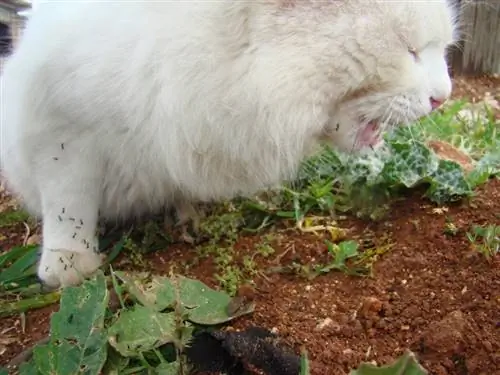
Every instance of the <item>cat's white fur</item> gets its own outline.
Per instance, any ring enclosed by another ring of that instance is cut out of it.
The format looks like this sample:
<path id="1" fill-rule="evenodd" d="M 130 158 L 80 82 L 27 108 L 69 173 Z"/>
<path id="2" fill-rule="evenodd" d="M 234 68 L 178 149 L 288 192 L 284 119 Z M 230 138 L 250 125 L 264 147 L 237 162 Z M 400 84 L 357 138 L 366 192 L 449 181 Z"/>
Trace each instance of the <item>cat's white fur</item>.
<path id="1" fill-rule="evenodd" d="M 102 264 L 95 232 L 98 217 L 121 218 L 158 210 L 182 202 L 216 200 L 254 192 L 292 178 L 300 161 L 322 140 L 327 140 L 340 149 L 348 151 L 366 146 L 357 141 L 368 121 L 378 119 L 381 129 L 414 120 L 431 112 L 431 96 L 441 101 L 449 97 L 451 86 L 445 59 L 445 48 L 454 40 L 454 13 L 445 0 L 403 0 L 397 1 L 335 0 L 177 1 L 161 2 L 61 2 L 41 4 L 31 17 L 17 50 L 5 66 L 2 84 L 1 167 L 10 187 L 34 213 L 43 217 L 43 249 L 38 272 L 40 279 L 53 286 L 78 284 Z"/>

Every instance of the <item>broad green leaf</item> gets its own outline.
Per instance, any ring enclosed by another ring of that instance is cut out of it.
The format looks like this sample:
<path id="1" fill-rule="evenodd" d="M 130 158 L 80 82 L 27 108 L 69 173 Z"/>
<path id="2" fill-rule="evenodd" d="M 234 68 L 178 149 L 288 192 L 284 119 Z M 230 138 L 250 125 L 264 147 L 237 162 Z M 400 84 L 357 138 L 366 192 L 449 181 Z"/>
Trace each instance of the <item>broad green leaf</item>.
<path id="1" fill-rule="evenodd" d="M 354 241 L 343 241 L 337 245 L 327 241 L 328 250 L 333 257 L 333 261 L 326 265 L 320 267 L 317 271 L 322 273 L 326 273 L 330 271 L 335 269 L 340 270 L 346 270 L 347 267 L 345 263 L 347 259 L 355 257 L 359 255 L 358 249 L 359 245 Z"/>
<path id="2" fill-rule="evenodd" d="M 157 311 L 162 311 L 168 308 L 172 308 L 175 301 L 175 291 L 167 282 L 169 278 L 157 276 L 151 278 L 147 273 L 128 273 L 120 271 L 115 271 L 114 273 L 124 284 L 126 289 L 143 305 L 152 308 Z"/>
<path id="3" fill-rule="evenodd" d="M 212 289 L 200 281 L 180 276 L 175 278 L 180 288 L 180 296 L 183 306 L 188 309 L 188 320 L 194 323 L 204 325 L 215 325 L 227 322 L 237 317 L 253 312 L 254 306 L 251 304 L 242 309 L 240 309 L 233 315 L 228 315 L 227 307 L 231 300 L 230 296 L 224 292 Z"/>
<path id="4" fill-rule="evenodd" d="M 0 375 L 8 375 L 8 370 L 2 367 L 1 369 L 0 367 Z"/>
<path id="5" fill-rule="evenodd" d="M 104 327 L 104 318 L 109 296 L 106 284 L 106 280 L 102 272 L 98 272 L 94 278 L 86 281 L 79 287 L 68 287 L 64 289 L 61 298 L 60 310 L 52 315 L 51 322 L 51 341 L 46 345 L 36 347 L 33 352 L 34 362 L 39 373 L 43 375 L 62 374 L 66 375 L 81 374 L 99 374 L 106 360 L 106 337 Z"/>
<path id="6" fill-rule="evenodd" d="M 481 168 L 488 169 L 492 175 L 496 174 L 495 175 L 500 173 L 500 142 L 495 149 L 487 153 L 480 159 L 478 163 L 480 169 Z"/>
<path id="7" fill-rule="evenodd" d="M 424 178 L 435 172 L 438 167 L 438 160 L 426 146 L 419 142 L 410 142 L 406 143 L 400 142 L 395 142 L 390 145 L 392 153 L 390 158 L 383 168 L 381 175 L 389 184 L 401 184 L 409 188 L 413 187 L 420 182 Z"/>
<path id="8" fill-rule="evenodd" d="M 39 373 L 37 369 L 36 365 L 33 359 L 30 360 L 30 361 L 22 363 L 19 367 L 19 375 L 38 375 Z"/>
<path id="9" fill-rule="evenodd" d="M 132 308 L 121 312 L 117 320 L 108 328 L 108 342 L 122 355 L 128 357 L 135 357 L 140 355 L 140 353 L 157 348 L 164 344 L 177 341 L 176 324 L 177 319 L 174 313 L 163 313 L 153 310 L 152 308 L 140 305 L 136 305 Z"/>
<path id="10" fill-rule="evenodd" d="M 19 367 L 19 375 L 38 375 L 39 373 L 37 369 L 36 370 L 36 365 L 33 359 L 33 358 L 28 362 L 21 363 L 21 365 Z"/>
<path id="11" fill-rule="evenodd" d="M 155 368 L 155 373 L 158 375 L 178 375 L 179 373 L 180 367 L 180 363 L 177 361 L 173 362 L 164 362 Z"/>
<path id="12" fill-rule="evenodd" d="M 359 255 L 358 250 L 358 245 L 356 241 L 343 241 L 337 245 L 337 250 L 335 253 L 335 263 L 339 266 L 345 266 L 345 261 L 349 258 L 355 257 L 355 256 Z"/>
<path id="13" fill-rule="evenodd" d="M 111 347 L 108 350 L 106 362 L 103 368 L 103 374 L 110 375 L 117 375 L 122 374 L 123 370 L 127 367 L 130 361 L 130 358 L 121 355 Z"/>
<path id="14" fill-rule="evenodd" d="M 492 175 L 491 171 L 476 168 L 467 175 L 466 178 L 467 182 L 470 184 L 471 188 L 474 188 L 481 185 L 485 183 L 489 180 Z"/>
<path id="15" fill-rule="evenodd" d="M 389 365 L 378 367 L 368 363 L 362 363 L 357 370 L 351 371 L 349 375 L 427 375 L 428 373 L 417 361 L 413 353 L 408 351 L 393 363 Z"/>
<path id="16" fill-rule="evenodd" d="M 228 294 L 210 288 L 200 281 L 187 278 L 182 276 L 178 276 L 171 278 L 156 276 L 152 277 L 150 283 L 144 283 L 144 276 L 139 277 L 121 272 L 115 272 L 116 276 L 124 282 L 129 292 L 133 295 L 143 304 L 157 311 L 162 311 L 174 307 L 177 294 L 180 299 L 188 320 L 196 324 L 207 325 L 215 325 L 227 322 L 237 317 L 253 312 L 254 306 L 250 304 L 246 309 L 240 309 L 237 314 L 229 316 L 226 310 L 231 298 Z"/>
<path id="17" fill-rule="evenodd" d="M 430 177 L 430 182 L 431 186 L 425 194 L 433 201 L 441 204 L 447 201 L 452 201 L 460 197 L 471 195 L 472 191 L 467 181 L 464 176 L 462 168 L 457 163 L 446 160 L 440 160 L 438 170 Z"/>

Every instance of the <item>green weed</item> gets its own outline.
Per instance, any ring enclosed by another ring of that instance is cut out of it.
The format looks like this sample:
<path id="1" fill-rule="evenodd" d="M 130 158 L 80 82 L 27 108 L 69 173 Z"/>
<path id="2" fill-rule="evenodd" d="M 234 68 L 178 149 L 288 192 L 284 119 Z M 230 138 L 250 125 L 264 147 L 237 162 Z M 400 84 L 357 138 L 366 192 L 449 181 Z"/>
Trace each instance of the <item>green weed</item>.
<path id="1" fill-rule="evenodd" d="M 326 146 L 316 155 L 304 162 L 297 179 L 279 191 L 266 193 L 266 199 L 256 199 L 250 202 L 246 202 L 245 207 L 261 214 L 261 223 L 269 223 L 282 217 L 299 221 L 309 214 L 330 214 L 334 212 L 349 212 L 376 220 L 387 214 L 391 200 L 416 187 L 424 187 L 426 196 L 435 203 L 442 204 L 473 196 L 475 187 L 485 182 L 492 176 L 498 176 L 500 172 L 500 125 L 488 107 L 473 108 L 471 104 L 463 102 L 455 102 L 413 125 L 396 129 L 385 137 L 385 146 L 366 155 L 353 155 L 341 154 Z M 475 169 L 468 174 L 454 161 L 442 160 L 428 147 L 427 141 L 434 139 L 445 141 L 471 157 L 475 163 Z"/>
<path id="2" fill-rule="evenodd" d="M 500 225 L 491 225 L 483 226 L 473 225 L 471 231 L 467 232 L 467 237 L 474 249 L 482 254 L 489 259 L 496 255 L 500 252 Z"/>
<path id="3" fill-rule="evenodd" d="M 52 315 L 49 340 L 46 344 L 37 344 L 32 351 L 32 356 L 19 366 L 20 375 L 53 373 L 58 374 L 158 374 L 189 375 L 193 371 L 187 360 L 185 352 L 197 332 L 213 329 L 253 312 L 255 307 L 253 302 L 241 305 L 237 312 L 231 315 L 227 311 L 232 300 L 227 294 L 212 289 L 199 281 L 176 275 L 168 277 L 152 276 L 145 273 L 111 272 L 111 283 L 121 303 L 117 312 L 110 303 L 109 282 L 101 271 L 78 287 L 68 287 L 62 291 L 60 309 Z M 405 374 L 426 375 L 427 371 L 418 363 L 413 353 L 408 351 L 391 363 L 384 366 L 378 367 L 368 363 L 361 363 L 358 369 L 350 371 L 350 375 L 366 375 L 373 374 L 386 375 Z M 310 366 L 306 348 L 301 348 L 300 375 L 310 375 Z M 0 368 L 0 374 L 8 374 L 9 370 Z"/>
<path id="4" fill-rule="evenodd" d="M 426 375 L 429 373 L 420 365 L 412 352 L 407 350 L 407 351 L 393 362 L 387 365 L 378 367 L 370 363 L 361 363 L 358 369 L 350 371 L 348 375 Z M 309 362 L 307 352 L 303 348 L 301 358 L 301 364 L 300 375 L 310 375 Z"/>
<path id="5" fill-rule="evenodd" d="M 163 277 L 150 277 L 146 274 L 131 274 L 113 271 L 113 284 L 121 302 L 119 314 L 109 309 L 110 293 L 108 289 L 109 282 L 101 271 L 96 276 L 84 282 L 81 286 L 65 288 L 62 293 L 59 311 L 52 315 L 49 343 L 34 347 L 32 358 L 20 366 L 20 374 L 70 374 L 85 373 L 89 375 L 103 373 L 133 373 L 189 374 L 190 370 L 184 357 L 184 350 L 189 344 L 195 330 L 226 323 L 242 315 L 251 313 L 254 308 L 253 304 L 242 306 L 235 315 L 228 315 L 226 310 L 231 299 L 226 293 L 215 291 L 198 281 L 179 276 Z"/>
<path id="6" fill-rule="evenodd" d="M 234 296 L 240 285 L 244 283 L 251 282 L 254 277 L 263 273 L 263 270 L 259 269 L 256 259 L 257 257 L 266 258 L 275 253 L 269 242 L 270 237 L 266 237 L 254 246 L 255 251 L 250 255 L 246 255 L 239 258 L 234 248 L 234 240 L 224 246 L 214 243 L 207 244 L 199 247 L 199 254 L 203 257 L 211 257 L 216 267 L 216 271 L 214 275 L 215 279 L 219 282 L 220 287 L 232 296 Z"/>
<path id="7" fill-rule="evenodd" d="M 31 221 L 31 219 L 30 215 L 26 212 L 22 210 L 8 210 L 0 213 L 0 228 L 8 227 L 22 223 Z"/>

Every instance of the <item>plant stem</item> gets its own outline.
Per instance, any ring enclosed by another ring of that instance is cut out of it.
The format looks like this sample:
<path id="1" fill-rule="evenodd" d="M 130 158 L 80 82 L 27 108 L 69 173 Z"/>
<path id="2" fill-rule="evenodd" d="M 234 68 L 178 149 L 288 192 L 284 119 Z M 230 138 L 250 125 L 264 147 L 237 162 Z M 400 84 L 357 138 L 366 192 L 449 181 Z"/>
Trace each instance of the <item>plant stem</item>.
<path id="1" fill-rule="evenodd" d="M 59 301 L 61 295 L 61 291 L 55 291 L 53 292 L 36 296 L 36 297 L 24 299 L 18 301 L 6 302 L 0 302 L 0 317 L 17 314 L 18 313 L 25 312 L 29 310 L 41 308 L 55 303 Z"/>

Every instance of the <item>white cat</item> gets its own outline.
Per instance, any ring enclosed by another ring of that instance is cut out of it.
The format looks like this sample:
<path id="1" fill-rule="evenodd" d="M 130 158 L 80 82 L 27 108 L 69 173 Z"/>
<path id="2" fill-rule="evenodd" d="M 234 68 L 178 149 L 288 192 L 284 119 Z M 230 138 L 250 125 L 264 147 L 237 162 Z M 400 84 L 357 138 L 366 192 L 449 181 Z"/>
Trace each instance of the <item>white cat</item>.
<path id="1" fill-rule="evenodd" d="M 164 2 L 61 2 L 41 4 L 31 18 L 17 50 L 4 67 L 2 96 L 2 168 L 11 190 L 23 200 L 29 210 L 43 219 L 43 249 L 38 273 L 41 280 L 53 287 L 78 284 L 101 265 L 95 232 L 99 214 L 105 218 L 124 218 L 178 204 L 174 196 L 185 202 L 215 200 L 253 193 L 293 177 L 301 160 L 323 140 L 344 151 L 358 151 L 378 143 L 382 131 L 426 115 L 450 96 L 451 84 L 445 57 L 446 49 L 454 40 L 456 14 L 445 0 L 407 0 L 393 1 L 359 0 L 306 0 L 206 1 L 180 0 Z"/>

